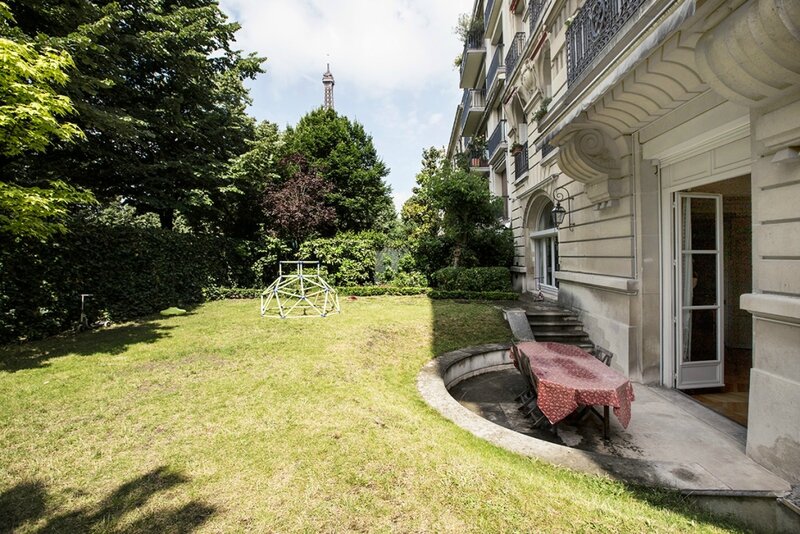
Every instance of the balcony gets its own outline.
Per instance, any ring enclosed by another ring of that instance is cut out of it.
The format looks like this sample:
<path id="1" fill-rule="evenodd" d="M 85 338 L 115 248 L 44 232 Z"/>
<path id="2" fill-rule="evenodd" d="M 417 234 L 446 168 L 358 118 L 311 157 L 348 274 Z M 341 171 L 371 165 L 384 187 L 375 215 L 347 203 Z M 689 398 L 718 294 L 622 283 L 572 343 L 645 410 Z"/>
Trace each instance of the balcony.
<path id="1" fill-rule="evenodd" d="M 496 49 L 487 72 L 486 85 L 486 94 L 490 95 L 495 86 L 495 82 L 497 82 L 497 88 L 501 90 L 505 79 L 505 67 L 503 55 L 503 46 L 499 45 Z"/>
<path id="2" fill-rule="evenodd" d="M 471 172 L 477 173 L 483 175 L 489 175 L 489 163 L 484 153 L 484 156 L 476 158 L 470 158 L 469 168 Z"/>
<path id="3" fill-rule="evenodd" d="M 524 51 L 526 36 L 524 32 L 517 32 L 510 45 L 505 58 L 505 66 L 506 78 L 511 78 L 521 58 Z"/>
<path id="4" fill-rule="evenodd" d="M 528 13 L 527 13 L 529 28 L 528 38 L 532 39 L 536 33 L 537 23 L 542 12 L 544 4 L 544 0 L 529 0 Z"/>
<path id="5" fill-rule="evenodd" d="M 505 131 L 506 121 L 502 120 L 496 126 L 487 141 L 487 149 L 490 162 L 500 161 L 505 158 L 505 153 L 507 146 L 506 135 Z"/>
<path id="6" fill-rule="evenodd" d="M 488 33 L 492 27 L 497 20 L 499 16 L 500 12 L 502 8 L 502 0 L 487 0 L 485 9 L 484 14 L 484 28 Z"/>
<path id="7" fill-rule="evenodd" d="M 471 137 L 475 135 L 485 109 L 485 90 L 465 89 L 462 100 L 461 133 L 461 137 Z"/>
<path id="8" fill-rule="evenodd" d="M 568 28 L 566 37 L 567 43 L 567 77 L 569 87 L 579 80 L 589 66 L 600 55 L 604 48 L 638 10 L 645 0 L 587 0 Z"/>
<path id="9" fill-rule="evenodd" d="M 528 173 L 529 160 L 528 155 L 528 147 L 527 143 L 522 145 L 522 150 L 515 154 L 514 153 L 515 171 L 515 179 L 519 180 L 523 177 Z"/>
<path id="10" fill-rule="evenodd" d="M 456 108 L 456 113 L 455 111 L 447 152 L 447 156 L 449 160 L 457 151 L 460 138 L 462 109 L 460 103 Z"/>
<path id="11" fill-rule="evenodd" d="M 465 89 L 477 87 L 486 53 L 482 34 L 475 34 L 468 37 L 464 47 L 460 69 L 460 87 Z"/>

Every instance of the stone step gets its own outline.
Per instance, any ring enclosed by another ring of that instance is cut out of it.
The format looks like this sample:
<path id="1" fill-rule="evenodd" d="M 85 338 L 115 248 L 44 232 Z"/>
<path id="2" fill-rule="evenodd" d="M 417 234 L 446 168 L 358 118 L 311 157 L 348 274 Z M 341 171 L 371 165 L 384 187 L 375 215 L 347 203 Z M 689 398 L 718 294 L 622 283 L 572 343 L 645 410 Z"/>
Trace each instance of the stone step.
<path id="1" fill-rule="evenodd" d="M 534 335 L 538 341 L 554 341 L 554 338 L 559 338 L 575 340 L 584 340 L 589 341 L 589 334 L 582 330 L 539 330 L 541 331 L 534 330 Z"/>
<path id="2" fill-rule="evenodd" d="M 569 311 L 560 309 L 554 309 L 540 310 L 526 310 L 526 315 L 530 318 L 567 318 L 574 319 L 576 318 L 575 314 Z"/>
<path id="3" fill-rule="evenodd" d="M 556 329 L 559 328 L 567 328 L 572 329 L 576 327 L 582 329 L 583 325 L 581 321 L 572 319 L 566 320 L 542 320 L 537 318 L 529 321 L 530 324 L 533 329 L 542 328 Z"/>

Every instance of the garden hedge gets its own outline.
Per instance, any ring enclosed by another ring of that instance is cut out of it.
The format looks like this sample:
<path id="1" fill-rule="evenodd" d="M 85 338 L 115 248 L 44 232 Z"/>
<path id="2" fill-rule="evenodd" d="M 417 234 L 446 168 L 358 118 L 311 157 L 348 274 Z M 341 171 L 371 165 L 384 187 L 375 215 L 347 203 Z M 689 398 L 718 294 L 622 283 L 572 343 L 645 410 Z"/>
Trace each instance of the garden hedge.
<path id="1" fill-rule="evenodd" d="M 56 236 L 46 243 L 33 240 L 12 240 L 5 237 L 0 238 L 0 343 L 26 338 L 36 338 L 60 332 L 76 325 L 80 317 L 80 293 L 93 294 L 86 302 L 90 320 L 101 318 L 121 321 L 153 313 L 171 306 L 183 307 L 204 301 L 203 289 L 213 286 L 235 286 L 250 287 L 258 285 L 252 267 L 256 260 L 251 244 L 215 237 L 177 233 L 153 228 L 138 228 L 123 226 L 103 226 L 90 224 L 79 227 L 66 234 Z"/>
<path id="2" fill-rule="evenodd" d="M 505 267 L 476 267 L 472 268 L 454 267 L 447 267 L 432 273 L 432 284 L 434 288 L 446 291 L 487 292 L 511 292 L 512 288 L 510 270 Z"/>
<path id="3" fill-rule="evenodd" d="M 516 300 L 520 297 L 518 293 L 511 291 L 450 291 L 433 289 L 428 294 L 429 298 L 438 300 L 445 299 L 468 300 Z"/>

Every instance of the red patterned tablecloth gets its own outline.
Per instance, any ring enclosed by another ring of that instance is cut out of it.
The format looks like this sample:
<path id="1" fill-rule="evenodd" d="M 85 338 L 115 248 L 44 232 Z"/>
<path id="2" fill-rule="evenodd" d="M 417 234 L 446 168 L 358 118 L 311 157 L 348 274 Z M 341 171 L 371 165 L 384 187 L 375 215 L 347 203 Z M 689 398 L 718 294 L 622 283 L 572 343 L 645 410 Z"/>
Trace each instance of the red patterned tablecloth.
<path id="1" fill-rule="evenodd" d="M 572 413 L 580 405 L 598 405 L 611 406 L 623 427 L 627 428 L 631 417 L 631 403 L 634 399 L 633 389 L 629 380 L 623 375 L 607 366 L 588 353 L 577 347 L 553 342 L 523 342 L 518 344 L 521 355 L 529 359 L 532 373 L 536 376 L 538 396 L 537 403 L 542 412 L 553 425 Z"/>

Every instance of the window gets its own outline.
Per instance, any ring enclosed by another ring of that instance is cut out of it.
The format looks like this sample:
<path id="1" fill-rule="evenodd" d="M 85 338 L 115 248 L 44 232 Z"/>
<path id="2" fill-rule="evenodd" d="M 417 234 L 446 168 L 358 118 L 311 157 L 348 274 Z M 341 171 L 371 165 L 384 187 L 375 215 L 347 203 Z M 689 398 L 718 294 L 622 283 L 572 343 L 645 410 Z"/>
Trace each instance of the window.
<path id="1" fill-rule="evenodd" d="M 558 250 L 557 241 L 558 231 L 554 226 L 551 216 L 553 206 L 552 202 L 547 202 L 540 213 L 535 230 L 531 232 L 533 260 L 538 289 L 548 288 L 557 289 L 558 283 L 555 274 L 558 269 Z"/>

